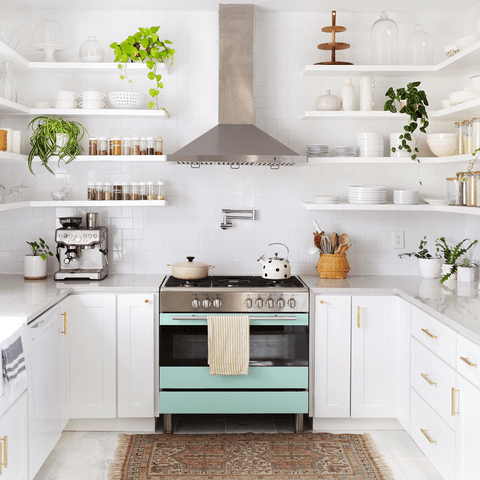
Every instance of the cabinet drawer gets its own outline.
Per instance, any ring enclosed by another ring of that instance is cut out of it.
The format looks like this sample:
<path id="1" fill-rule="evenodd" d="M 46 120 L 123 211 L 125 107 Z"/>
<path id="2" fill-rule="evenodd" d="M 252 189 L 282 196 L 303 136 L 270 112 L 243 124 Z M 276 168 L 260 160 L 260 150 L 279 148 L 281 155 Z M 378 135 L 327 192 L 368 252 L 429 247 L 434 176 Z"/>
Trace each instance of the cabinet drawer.
<path id="1" fill-rule="evenodd" d="M 412 421 L 411 424 L 411 436 L 436 469 L 437 469 L 444 479 L 449 480 L 455 478 L 455 434 L 412 388 L 411 393 Z"/>
<path id="2" fill-rule="evenodd" d="M 455 332 L 431 316 L 415 307 L 412 307 L 412 335 L 429 348 L 446 362 L 455 368 L 455 362 L 456 336 Z"/>
<path id="3" fill-rule="evenodd" d="M 453 429 L 455 429 L 455 417 L 451 415 L 452 411 L 452 389 L 455 385 L 455 371 L 448 365 L 417 341 L 413 338 L 412 343 L 412 360 L 411 383 L 414 388 L 447 424 Z"/>
<path id="4" fill-rule="evenodd" d="M 457 371 L 462 375 L 473 383 L 476 387 L 480 388 L 480 347 L 472 342 L 457 334 Z"/>

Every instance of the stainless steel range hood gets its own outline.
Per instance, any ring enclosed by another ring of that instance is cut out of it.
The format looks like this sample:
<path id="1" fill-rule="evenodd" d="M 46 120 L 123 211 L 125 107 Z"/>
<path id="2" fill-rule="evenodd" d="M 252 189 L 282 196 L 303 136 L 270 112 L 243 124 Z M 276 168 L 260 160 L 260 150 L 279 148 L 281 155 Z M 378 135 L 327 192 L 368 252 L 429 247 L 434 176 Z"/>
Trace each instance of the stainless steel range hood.
<path id="1" fill-rule="evenodd" d="M 253 125 L 254 112 L 253 81 L 254 5 L 220 4 L 219 12 L 219 124 L 173 154 L 167 155 L 167 161 L 195 166 L 202 164 L 228 164 L 235 168 L 241 165 L 269 165 L 273 168 L 283 165 L 293 165 L 307 162 L 306 157 L 300 156 L 294 151 Z"/>

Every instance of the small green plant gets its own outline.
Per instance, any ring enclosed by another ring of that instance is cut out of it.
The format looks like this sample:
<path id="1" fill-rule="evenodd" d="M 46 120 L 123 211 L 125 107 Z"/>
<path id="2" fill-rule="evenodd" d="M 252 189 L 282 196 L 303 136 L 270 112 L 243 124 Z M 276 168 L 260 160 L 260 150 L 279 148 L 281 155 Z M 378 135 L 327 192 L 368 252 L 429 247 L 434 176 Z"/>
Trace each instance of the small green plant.
<path id="1" fill-rule="evenodd" d="M 470 268 L 478 267 L 478 264 L 477 264 L 467 257 L 464 257 L 461 261 L 457 266 L 459 267 Z"/>
<path id="2" fill-rule="evenodd" d="M 59 156 L 59 161 L 63 161 L 67 164 L 74 160 L 77 155 L 81 155 L 83 151 L 83 147 L 79 143 L 86 133 L 86 129 L 80 123 L 73 121 L 69 121 L 59 118 L 44 116 L 34 118 L 27 127 L 32 128 L 33 133 L 30 139 L 31 150 L 28 157 L 28 167 L 31 173 L 35 175 L 32 169 L 32 163 L 35 156 L 39 157 L 43 166 L 51 173 L 55 174 L 48 164 L 48 160 L 53 156 Z M 68 135 L 68 139 L 61 148 L 57 144 L 57 134 L 63 134 Z"/>
<path id="3" fill-rule="evenodd" d="M 405 133 L 399 137 L 402 142 L 398 147 L 399 150 L 405 150 L 409 152 L 412 160 L 419 162 L 417 153 L 419 152 L 417 145 L 418 137 L 412 151 L 411 147 L 407 142 L 412 142 L 412 134 L 419 128 L 420 132 L 425 133 L 429 124 L 427 111 L 425 107 L 429 105 L 426 93 L 422 90 L 416 89 L 422 82 L 414 82 L 407 84 L 407 88 L 401 88 L 394 90 L 391 86 L 384 95 L 389 98 L 384 105 L 384 111 L 389 111 L 396 114 L 397 109 L 394 103 L 396 99 L 400 103 L 406 101 L 406 104 L 400 109 L 400 113 L 404 113 L 409 115 L 409 122 L 403 128 Z M 392 152 L 396 152 L 396 147 L 392 147 Z"/>
<path id="4" fill-rule="evenodd" d="M 167 46 L 173 43 L 168 40 L 160 41 L 157 33 L 161 26 L 156 26 L 148 28 L 143 28 L 139 27 L 139 31 L 132 36 L 128 36 L 127 39 L 119 43 L 114 42 L 109 46 L 114 50 L 115 58 L 115 62 L 122 63 L 117 67 L 123 71 L 119 78 L 132 83 L 127 74 L 127 63 L 130 61 L 144 63 L 150 71 L 147 76 L 151 80 L 155 81 L 156 87 L 149 89 L 149 93 L 153 100 L 148 103 L 151 110 L 154 106 L 159 110 L 158 97 L 160 91 L 163 87 L 162 76 L 157 73 L 157 63 L 166 63 L 169 59 L 173 65 L 175 50 Z M 166 110 L 163 106 L 161 109 Z"/>
<path id="5" fill-rule="evenodd" d="M 39 238 L 39 244 L 35 241 L 31 242 L 25 242 L 30 246 L 33 256 L 40 256 L 43 260 L 47 260 L 47 256 L 53 256 L 53 254 L 50 250 L 49 247 L 42 238 Z"/>
<path id="6" fill-rule="evenodd" d="M 418 252 L 414 252 L 404 253 L 398 255 L 401 259 L 405 256 L 411 257 L 413 256 L 420 259 L 425 259 L 440 258 L 439 252 L 439 248 L 437 245 L 437 249 L 436 252 L 433 256 L 428 252 L 427 245 L 427 240 L 425 235 L 421 241 L 420 240 L 419 248 Z"/>
<path id="7" fill-rule="evenodd" d="M 468 239 L 463 240 L 453 247 L 448 245 L 444 237 L 441 237 L 436 240 L 435 244 L 441 251 L 444 258 L 446 264 L 451 265 L 451 268 L 449 272 L 442 276 L 440 282 L 442 283 L 445 281 L 453 274 L 457 271 L 457 267 L 456 263 L 459 258 L 463 255 L 473 246 L 479 241 L 475 240 L 468 245 L 468 247 L 464 248 L 463 245 Z"/>

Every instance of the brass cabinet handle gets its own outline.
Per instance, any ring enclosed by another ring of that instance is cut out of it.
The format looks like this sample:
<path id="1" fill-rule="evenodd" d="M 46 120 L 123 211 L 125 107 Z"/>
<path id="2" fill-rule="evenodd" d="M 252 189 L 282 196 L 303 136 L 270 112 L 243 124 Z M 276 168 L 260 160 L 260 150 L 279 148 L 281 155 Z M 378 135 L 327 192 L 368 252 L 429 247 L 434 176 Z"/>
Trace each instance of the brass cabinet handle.
<path id="1" fill-rule="evenodd" d="M 476 364 L 469 361 L 470 360 L 464 357 L 460 356 L 460 359 L 470 367 L 472 367 L 476 366 Z"/>
<path id="2" fill-rule="evenodd" d="M 423 329 L 422 327 L 421 331 L 423 332 L 430 337 L 430 338 L 435 339 L 438 337 L 432 334 L 426 329 Z"/>
<path id="3" fill-rule="evenodd" d="M 2 437 L 4 438 L 0 438 L 0 442 L 4 442 L 4 448 L 3 461 L 0 460 L 0 476 L 2 473 L 2 465 L 6 468 L 8 468 L 8 437 L 6 436 Z"/>
<path id="4" fill-rule="evenodd" d="M 145 303 L 148 303 L 150 301 L 147 299 L 145 299 Z"/>
<path id="5" fill-rule="evenodd" d="M 424 378 L 427 382 L 428 383 L 433 386 L 436 385 L 437 385 L 437 383 L 432 381 L 432 380 L 429 379 L 427 374 L 424 374 L 422 373 L 420 374 L 422 378 Z"/>
<path id="6" fill-rule="evenodd" d="M 325 303 L 324 300 L 322 300 L 319 302 L 323 305 Z"/>
<path id="7" fill-rule="evenodd" d="M 67 312 L 65 312 L 60 315 L 64 316 L 64 330 L 59 333 L 61 333 L 65 335 L 67 335 Z"/>
<path id="8" fill-rule="evenodd" d="M 358 306 L 357 309 L 357 328 L 360 328 L 361 327 L 360 312 L 360 308 L 362 307 Z"/>
<path id="9" fill-rule="evenodd" d="M 420 429 L 423 434 L 431 444 L 437 443 L 436 442 L 436 441 L 432 439 L 429 435 L 427 430 L 421 429 Z"/>
<path id="10" fill-rule="evenodd" d="M 453 388 L 452 386 L 452 416 L 454 416 L 460 412 L 456 411 L 456 403 L 455 392 L 457 392 L 460 390 L 455 390 L 454 386 Z"/>

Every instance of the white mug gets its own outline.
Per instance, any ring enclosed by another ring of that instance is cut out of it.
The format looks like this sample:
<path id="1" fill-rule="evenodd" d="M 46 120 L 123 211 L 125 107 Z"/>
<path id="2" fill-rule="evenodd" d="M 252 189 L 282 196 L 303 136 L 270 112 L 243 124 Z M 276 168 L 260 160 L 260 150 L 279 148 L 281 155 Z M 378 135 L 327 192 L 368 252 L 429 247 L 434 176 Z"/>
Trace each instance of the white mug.
<path id="1" fill-rule="evenodd" d="M 84 91 L 79 94 L 79 97 L 85 100 L 98 100 L 98 101 L 102 100 L 105 96 L 105 94 L 99 91 Z"/>
<path id="2" fill-rule="evenodd" d="M 84 109 L 99 109 L 104 107 L 105 103 L 100 101 L 94 100 L 86 100 L 84 101 L 79 103 L 79 106 Z"/>
<path id="3" fill-rule="evenodd" d="M 73 101 L 67 100 L 57 100 L 57 102 L 52 102 L 52 106 L 57 109 L 72 109 L 76 107 L 77 107 L 78 103 Z"/>
<path id="4" fill-rule="evenodd" d="M 53 97 L 58 100 L 71 100 L 71 101 L 75 100 L 78 96 L 78 94 L 73 91 L 57 91 L 57 92 L 53 94 Z"/>

